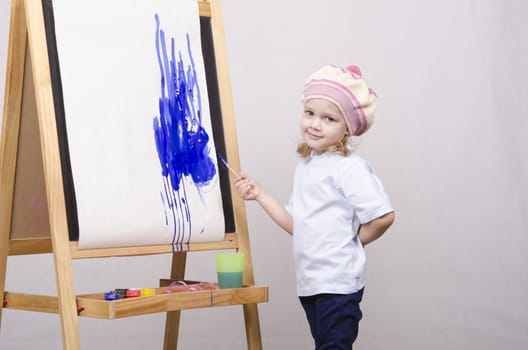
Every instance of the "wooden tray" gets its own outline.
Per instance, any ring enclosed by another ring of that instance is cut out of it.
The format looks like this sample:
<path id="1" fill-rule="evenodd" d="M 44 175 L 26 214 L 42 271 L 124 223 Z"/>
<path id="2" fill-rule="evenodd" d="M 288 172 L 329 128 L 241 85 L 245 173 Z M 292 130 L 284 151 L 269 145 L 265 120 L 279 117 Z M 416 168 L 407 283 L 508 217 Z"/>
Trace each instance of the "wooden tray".
<path id="1" fill-rule="evenodd" d="M 158 294 L 150 296 L 146 296 L 108 301 L 104 300 L 104 293 L 81 295 L 77 296 L 77 305 L 79 308 L 79 316 L 83 316 L 108 319 L 114 319 L 145 314 L 181 310 L 188 309 L 259 303 L 268 301 L 268 287 L 264 286 L 246 285 L 240 288 L 205 290 L 182 292 L 166 293 L 164 288 L 156 288 Z"/>
<path id="2" fill-rule="evenodd" d="M 76 296 L 77 309 L 79 316 L 107 319 L 114 319 L 146 314 L 188 309 L 260 303 L 268 301 L 268 286 L 245 285 L 240 288 L 190 291 L 182 291 L 167 293 L 167 287 L 156 288 L 156 294 L 151 296 L 144 296 L 108 301 L 104 299 L 104 293 L 85 294 Z M 37 295 L 20 293 L 4 292 L 4 308 L 51 313 L 59 313 L 58 300 L 56 296 Z M 161 285 L 168 285 L 166 280 L 162 280 Z M 191 281 L 185 281 L 190 284 L 195 283 Z"/>

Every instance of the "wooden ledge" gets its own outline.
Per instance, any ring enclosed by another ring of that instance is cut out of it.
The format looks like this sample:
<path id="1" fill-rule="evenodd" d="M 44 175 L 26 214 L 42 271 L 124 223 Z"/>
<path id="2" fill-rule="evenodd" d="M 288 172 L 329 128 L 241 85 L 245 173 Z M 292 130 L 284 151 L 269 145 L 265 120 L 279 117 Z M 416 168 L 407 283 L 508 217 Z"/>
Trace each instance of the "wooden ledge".
<path id="1" fill-rule="evenodd" d="M 268 286 L 246 285 L 240 288 L 207 290 L 169 293 L 164 293 L 165 288 L 156 288 L 160 294 L 108 301 L 104 299 L 104 293 L 100 293 L 80 295 L 76 297 L 78 316 L 106 319 L 115 319 L 133 316 L 155 313 L 190 309 L 260 303 L 268 301 Z M 51 313 L 59 313 L 58 306 L 58 297 L 50 296 L 5 292 L 4 297 L 4 308 Z"/>
<path id="2" fill-rule="evenodd" d="M 70 242 L 70 252 L 72 259 L 95 258 L 140 255 L 161 254 L 172 253 L 172 248 L 171 244 L 134 247 L 103 248 L 99 249 L 78 249 L 78 242 Z M 53 253 L 51 237 L 36 237 L 34 238 L 12 239 L 9 242 L 9 256 L 37 254 Z M 212 250 L 235 249 L 238 247 L 238 233 L 225 233 L 223 241 L 215 242 L 193 243 L 181 246 L 182 252 Z"/>

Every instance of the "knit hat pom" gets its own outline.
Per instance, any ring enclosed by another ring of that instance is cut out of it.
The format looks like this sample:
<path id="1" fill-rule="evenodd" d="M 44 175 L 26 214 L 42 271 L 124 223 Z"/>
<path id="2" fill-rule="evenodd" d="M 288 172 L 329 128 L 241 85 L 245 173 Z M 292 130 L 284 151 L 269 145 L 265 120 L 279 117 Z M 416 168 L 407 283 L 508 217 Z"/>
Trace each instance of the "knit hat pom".
<path id="1" fill-rule="evenodd" d="M 355 74 L 359 79 L 361 76 L 361 72 L 360 68 L 354 65 L 349 65 L 351 66 L 347 66 L 346 69 L 347 70 L 352 73 Z"/>
<path id="2" fill-rule="evenodd" d="M 367 86 L 366 82 L 362 78 L 361 70 L 356 66 L 352 65 L 342 68 L 328 65 L 309 76 L 305 84 L 302 101 L 304 102 L 312 98 L 319 98 L 326 99 L 334 103 L 340 110 L 343 115 L 349 131 L 352 135 L 359 136 L 368 130 L 372 124 L 374 119 L 374 114 L 377 104 L 377 97 L 375 92 Z"/>

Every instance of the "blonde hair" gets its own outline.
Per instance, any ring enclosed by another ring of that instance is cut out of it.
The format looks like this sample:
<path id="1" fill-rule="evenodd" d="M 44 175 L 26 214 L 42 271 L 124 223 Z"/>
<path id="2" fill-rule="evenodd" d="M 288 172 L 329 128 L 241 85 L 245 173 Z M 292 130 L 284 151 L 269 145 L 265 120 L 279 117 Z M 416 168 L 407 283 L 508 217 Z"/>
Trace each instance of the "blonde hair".
<path id="1" fill-rule="evenodd" d="M 334 152 L 343 156 L 348 156 L 352 151 L 348 144 L 349 144 L 349 140 L 350 136 L 347 132 L 339 142 L 329 147 L 324 152 Z M 312 154 L 312 148 L 308 144 L 304 143 L 299 144 L 297 148 L 297 152 L 301 158 L 305 159 L 309 158 Z"/>

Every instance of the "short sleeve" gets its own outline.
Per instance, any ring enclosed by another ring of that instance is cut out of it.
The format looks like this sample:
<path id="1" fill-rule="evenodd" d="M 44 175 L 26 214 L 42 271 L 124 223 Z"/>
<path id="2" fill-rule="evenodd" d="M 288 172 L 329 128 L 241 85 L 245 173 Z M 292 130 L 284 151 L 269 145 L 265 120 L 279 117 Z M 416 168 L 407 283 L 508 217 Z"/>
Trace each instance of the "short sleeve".
<path id="1" fill-rule="evenodd" d="M 338 185 L 340 190 L 346 196 L 347 200 L 354 210 L 361 224 L 369 222 L 393 211 L 389 198 L 380 180 L 375 174 L 371 165 L 361 158 L 358 158 L 348 166 L 344 167 L 339 175 L 339 180 Z"/>

